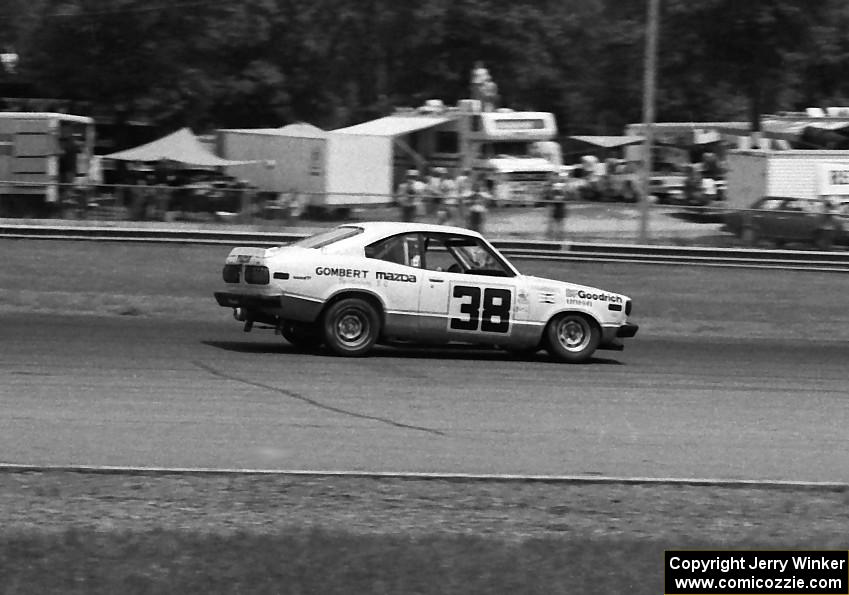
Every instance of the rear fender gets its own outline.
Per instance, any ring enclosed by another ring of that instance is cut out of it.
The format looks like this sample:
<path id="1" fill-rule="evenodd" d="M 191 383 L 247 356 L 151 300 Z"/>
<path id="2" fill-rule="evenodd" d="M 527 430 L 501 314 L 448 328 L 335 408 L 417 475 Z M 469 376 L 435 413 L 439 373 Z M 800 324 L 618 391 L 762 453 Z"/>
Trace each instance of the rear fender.
<path id="1" fill-rule="evenodd" d="M 382 325 L 385 321 L 385 315 L 386 307 L 382 298 L 377 294 L 371 290 L 358 288 L 353 289 L 349 288 L 339 288 L 327 298 L 317 318 L 319 321 L 326 310 L 334 303 L 342 299 L 351 298 L 359 298 L 367 301 L 376 307 L 381 320 Z"/>

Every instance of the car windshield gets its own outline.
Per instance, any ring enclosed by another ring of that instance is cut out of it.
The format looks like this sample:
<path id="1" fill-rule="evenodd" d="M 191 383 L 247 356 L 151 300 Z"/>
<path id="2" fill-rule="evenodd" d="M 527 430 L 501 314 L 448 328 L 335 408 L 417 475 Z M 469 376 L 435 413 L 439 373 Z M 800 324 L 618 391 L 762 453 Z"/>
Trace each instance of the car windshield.
<path id="1" fill-rule="evenodd" d="M 342 240 L 359 234 L 363 232 L 362 227 L 350 226 L 342 226 L 302 239 L 290 245 L 305 248 L 321 248 Z"/>

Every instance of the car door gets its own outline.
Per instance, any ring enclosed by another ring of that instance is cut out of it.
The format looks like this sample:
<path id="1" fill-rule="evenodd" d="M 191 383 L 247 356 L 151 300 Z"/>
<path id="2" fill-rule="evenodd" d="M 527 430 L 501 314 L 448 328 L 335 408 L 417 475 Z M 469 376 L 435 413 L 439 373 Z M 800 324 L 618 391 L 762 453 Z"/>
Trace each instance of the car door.
<path id="1" fill-rule="evenodd" d="M 419 330 L 418 313 L 419 296 L 422 279 L 420 244 L 421 238 L 417 233 L 408 233 L 389 237 L 366 247 L 365 254 L 369 262 L 369 268 L 373 273 L 375 290 L 382 299 L 385 305 L 384 333 L 389 336 L 410 340 L 415 338 Z"/>
<path id="2" fill-rule="evenodd" d="M 517 298 L 517 278 L 483 242 L 471 236 L 444 234 L 424 234 L 424 248 L 423 281 L 420 287 L 419 306 L 421 335 L 429 340 L 501 344 L 509 343 L 514 328 Z"/>
<path id="3" fill-rule="evenodd" d="M 780 211 L 776 213 L 773 237 L 777 239 L 788 241 L 796 241 L 810 237 L 810 231 L 805 229 L 811 225 L 811 219 L 808 214 L 803 208 L 798 199 L 788 199 L 780 206 Z"/>
<path id="4" fill-rule="evenodd" d="M 778 198 L 767 198 L 760 202 L 752 213 L 752 220 L 756 229 L 758 230 L 759 235 L 767 239 L 771 239 L 775 237 L 782 224 L 781 218 L 785 215 L 782 211 L 786 200 Z"/>

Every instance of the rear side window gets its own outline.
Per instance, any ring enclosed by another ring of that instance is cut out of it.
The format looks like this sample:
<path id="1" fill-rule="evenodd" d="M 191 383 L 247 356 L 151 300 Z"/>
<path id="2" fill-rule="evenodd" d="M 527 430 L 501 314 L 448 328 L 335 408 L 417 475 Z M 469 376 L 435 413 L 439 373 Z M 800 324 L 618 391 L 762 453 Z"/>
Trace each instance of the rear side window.
<path id="1" fill-rule="evenodd" d="M 290 245 L 305 248 L 321 248 L 342 240 L 355 236 L 363 232 L 363 228 L 352 226 L 343 226 L 305 238 Z"/>
<path id="2" fill-rule="evenodd" d="M 365 248 L 365 253 L 366 257 L 418 268 L 421 266 L 420 240 L 418 234 L 404 234 L 385 239 L 370 245 Z"/>

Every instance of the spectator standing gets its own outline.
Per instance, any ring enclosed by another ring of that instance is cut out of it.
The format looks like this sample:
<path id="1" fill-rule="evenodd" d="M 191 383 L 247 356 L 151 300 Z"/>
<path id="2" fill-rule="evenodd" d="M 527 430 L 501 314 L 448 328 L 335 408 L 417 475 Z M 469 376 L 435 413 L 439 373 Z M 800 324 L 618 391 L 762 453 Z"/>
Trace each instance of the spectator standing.
<path id="1" fill-rule="evenodd" d="M 490 74 L 483 61 L 476 61 L 471 71 L 470 84 L 471 97 L 483 103 L 484 97 L 484 85 L 488 79 L 490 81 Z"/>
<path id="2" fill-rule="evenodd" d="M 425 187 L 424 192 L 424 211 L 427 216 L 435 216 L 440 197 L 440 189 L 441 181 L 440 172 L 441 168 L 436 167 L 434 168 L 429 168 L 429 174 L 425 176 L 423 182 Z"/>
<path id="3" fill-rule="evenodd" d="M 60 152 L 58 162 L 58 169 L 59 179 L 62 184 L 68 184 L 64 187 L 70 189 L 77 175 L 78 158 L 80 151 L 80 146 L 76 137 L 71 132 L 64 132 L 59 140 L 59 144 Z"/>
<path id="4" fill-rule="evenodd" d="M 684 182 L 684 197 L 686 204 L 699 205 L 703 205 L 703 186 L 701 173 L 697 164 L 688 164 L 686 167 L 686 176 Z"/>
<path id="5" fill-rule="evenodd" d="M 449 210 L 455 202 L 456 194 L 456 183 L 454 179 L 450 177 L 447 168 L 438 166 L 435 170 L 436 176 L 434 183 L 430 190 L 432 195 L 437 219 L 437 223 L 443 223 L 449 219 Z"/>
<path id="6" fill-rule="evenodd" d="M 712 152 L 705 152 L 702 157 L 702 171 L 704 178 L 708 178 L 716 180 L 722 179 L 723 175 L 722 168 L 719 162 L 719 160 L 716 154 Z"/>
<path id="7" fill-rule="evenodd" d="M 148 209 L 155 203 L 154 193 L 155 189 L 150 186 L 151 180 L 146 173 L 140 172 L 139 176 L 133 189 L 132 210 L 132 219 L 137 220 L 147 220 L 151 214 Z"/>
<path id="8" fill-rule="evenodd" d="M 462 204 L 465 197 L 471 195 L 471 189 L 468 179 L 463 175 L 458 175 L 452 178 L 450 176 L 447 181 L 451 182 L 447 186 L 443 199 L 442 208 L 437 222 L 441 224 L 449 224 L 453 225 L 462 220 Z"/>
<path id="9" fill-rule="evenodd" d="M 514 200 L 519 200 L 519 196 L 514 197 L 511 185 L 508 183 L 504 174 L 492 173 L 492 177 L 488 178 L 486 182 L 489 192 L 493 199 L 493 204 L 498 207 L 511 206 Z"/>
<path id="10" fill-rule="evenodd" d="M 568 193 L 567 182 L 559 173 L 554 173 L 546 190 L 546 201 L 549 205 L 550 215 L 546 234 L 549 239 L 556 241 L 562 241 L 564 237 L 564 226 L 567 213 L 567 209 L 566 202 L 568 198 Z"/>
<path id="11" fill-rule="evenodd" d="M 468 215 L 468 228 L 479 233 L 483 233 L 484 226 L 487 209 L 487 204 L 491 196 L 480 183 L 475 182 Z"/>
<path id="12" fill-rule="evenodd" d="M 583 179 L 585 183 L 582 188 L 582 198 L 585 200 L 597 200 L 601 197 L 600 188 L 600 164 L 598 158 L 593 155 L 586 155 L 581 158 L 580 168 L 583 170 Z"/>
<path id="13" fill-rule="evenodd" d="M 419 173 L 416 169 L 407 170 L 405 180 L 399 185 L 395 196 L 396 202 L 400 208 L 401 220 L 405 222 L 411 222 L 415 220 L 416 214 L 420 206 L 421 198 L 425 191 L 425 184 L 419 180 Z"/>
<path id="14" fill-rule="evenodd" d="M 457 193 L 456 202 L 456 211 L 454 214 L 454 220 L 461 226 L 467 217 L 467 210 L 470 205 L 474 190 L 475 179 L 471 169 L 467 168 L 456 178 L 455 184 Z"/>
<path id="15" fill-rule="evenodd" d="M 492 112 L 498 107 L 499 95 L 498 86 L 491 77 L 488 77 L 481 87 L 482 103 L 482 111 L 487 112 Z"/>
<path id="16" fill-rule="evenodd" d="M 456 176 L 455 181 L 456 192 L 459 197 L 469 197 L 472 193 L 472 185 L 473 183 L 472 172 L 470 168 L 464 168 L 460 174 Z"/>

